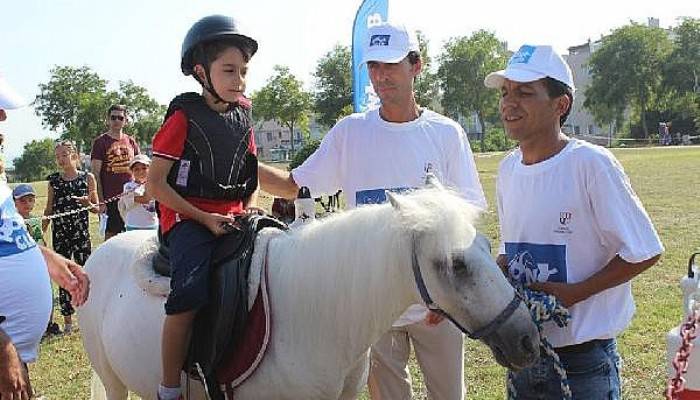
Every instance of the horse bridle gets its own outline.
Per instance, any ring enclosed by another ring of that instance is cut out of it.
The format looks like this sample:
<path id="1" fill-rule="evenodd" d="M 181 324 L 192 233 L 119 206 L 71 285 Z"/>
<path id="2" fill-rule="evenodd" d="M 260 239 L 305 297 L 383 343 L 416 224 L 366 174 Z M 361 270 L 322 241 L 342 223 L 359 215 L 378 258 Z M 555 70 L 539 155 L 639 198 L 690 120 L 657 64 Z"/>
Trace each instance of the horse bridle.
<path id="1" fill-rule="evenodd" d="M 471 332 L 457 321 L 437 304 L 434 302 L 429 294 L 421 273 L 415 243 L 415 237 L 412 242 L 412 268 L 416 285 L 423 301 L 428 309 L 446 318 L 462 331 L 465 335 L 472 339 L 481 339 L 490 335 L 502 325 L 514 312 L 520 304 L 522 300 L 515 290 L 513 298 L 507 306 L 489 323 L 473 332 Z"/>

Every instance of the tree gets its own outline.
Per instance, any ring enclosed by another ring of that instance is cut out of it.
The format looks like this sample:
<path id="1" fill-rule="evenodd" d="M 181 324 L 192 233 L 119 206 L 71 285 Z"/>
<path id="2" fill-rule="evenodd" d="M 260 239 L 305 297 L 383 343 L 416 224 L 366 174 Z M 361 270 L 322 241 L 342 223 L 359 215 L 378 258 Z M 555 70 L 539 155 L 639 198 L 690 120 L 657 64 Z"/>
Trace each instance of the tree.
<path id="1" fill-rule="evenodd" d="M 29 182 L 33 181 L 44 180 L 48 174 L 56 169 L 54 149 L 54 141 L 50 138 L 46 138 L 41 140 L 34 140 L 24 145 L 23 155 L 13 160 L 17 178 L 21 182 Z"/>
<path id="2" fill-rule="evenodd" d="M 674 30 L 673 50 L 664 64 L 663 77 L 663 85 L 668 101 L 668 109 L 672 110 L 674 115 L 678 115 L 681 119 L 694 120 L 696 126 L 700 126 L 700 19 L 684 18 Z"/>
<path id="3" fill-rule="evenodd" d="M 352 105 L 353 93 L 351 71 L 351 52 L 347 46 L 337 45 L 319 61 L 314 74 L 316 91 L 313 96 L 315 114 L 319 123 L 327 127 L 334 125 L 337 120 L 352 113 Z"/>
<path id="4" fill-rule="evenodd" d="M 645 114 L 659 96 L 663 64 L 671 50 L 671 43 L 666 32 L 661 29 L 633 23 L 617 29 L 610 35 L 603 38 L 600 48 L 593 53 L 589 62 L 591 77 L 591 83 L 586 92 L 585 107 L 591 110 L 597 121 L 601 123 L 612 122 L 621 118 L 614 116 L 629 106 L 635 107 L 639 115 L 643 136 L 648 138 L 649 132 Z"/>
<path id="5" fill-rule="evenodd" d="M 49 129 L 60 133 L 63 138 L 74 140 L 82 149 L 92 141 L 86 141 L 83 135 L 90 124 L 90 120 L 96 120 L 101 122 L 104 118 L 104 112 L 107 102 L 105 97 L 107 81 L 101 78 L 87 66 L 77 68 L 68 66 L 56 66 L 51 71 L 51 77 L 48 83 L 39 84 L 40 92 L 35 101 L 35 112 L 42 120 L 42 124 Z M 103 118 L 99 118 L 93 113 L 98 108 L 102 110 L 98 115 Z"/>
<path id="6" fill-rule="evenodd" d="M 320 140 L 311 140 L 304 145 L 294 156 L 289 164 L 287 168 L 290 171 L 299 166 L 312 154 L 317 150 L 320 145 Z"/>
<path id="7" fill-rule="evenodd" d="M 422 70 L 416 79 L 414 87 L 416 100 L 419 105 L 433 108 L 435 105 L 439 105 L 439 97 L 440 93 L 437 73 L 433 69 L 432 59 L 428 53 L 429 41 L 421 31 L 416 31 L 419 44 L 422 66 Z"/>
<path id="8" fill-rule="evenodd" d="M 454 117 L 467 116 L 475 112 L 482 130 L 481 135 L 481 150 L 485 150 L 485 137 L 486 121 L 494 119 L 498 109 L 499 92 L 485 87 L 483 82 L 487 74 L 505 68 L 507 57 L 505 45 L 492 33 L 484 30 L 476 31 L 471 37 L 464 37 L 452 38 L 445 44 L 443 52 L 439 59 L 440 64 L 437 73 L 442 91 L 442 105 L 446 113 Z"/>
<path id="9" fill-rule="evenodd" d="M 163 121 L 163 118 L 167 110 L 166 106 L 160 104 L 148 94 L 146 89 L 133 83 L 131 80 L 119 82 L 119 90 L 117 94 L 117 102 L 127 106 L 130 123 L 128 129 L 130 133 L 134 135 L 139 143 L 144 144 L 150 144 L 153 137 L 160 127 Z"/>
<path id="10" fill-rule="evenodd" d="M 273 120 L 289 129 L 290 136 L 291 152 L 295 154 L 294 139 L 294 127 L 307 124 L 312 103 L 311 94 L 303 90 L 302 83 L 290 72 L 288 67 L 277 65 L 274 68 L 274 75 L 269 79 L 264 87 L 253 94 L 254 114 L 265 120 Z"/>
<path id="11" fill-rule="evenodd" d="M 688 18 L 684 18 L 680 24 L 673 30 L 674 34 L 673 49 L 664 65 L 664 83 L 666 87 L 674 90 L 680 94 L 691 93 L 696 93 L 700 94 L 700 19 Z"/>
<path id="12" fill-rule="evenodd" d="M 149 96 L 146 89 L 129 81 L 119 82 L 119 89 L 115 91 L 107 91 L 107 81 L 85 66 L 77 68 L 68 66 L 57 66 L 51 70 L 51 77 L 48 83 L 39 84 L 40 92 L 35 101 L 35 112 L 41 119 L 44 126 L 59 133 L 62 138 L 73 140 L 80 149 L 89 149 L 94 138 L 105 130 L 106 110 L 113 104 L 123 104 L 127 106 L 131 122 L 130 130 L 141 144 L 148 144 L 161 123 L 166 108 Z"/>

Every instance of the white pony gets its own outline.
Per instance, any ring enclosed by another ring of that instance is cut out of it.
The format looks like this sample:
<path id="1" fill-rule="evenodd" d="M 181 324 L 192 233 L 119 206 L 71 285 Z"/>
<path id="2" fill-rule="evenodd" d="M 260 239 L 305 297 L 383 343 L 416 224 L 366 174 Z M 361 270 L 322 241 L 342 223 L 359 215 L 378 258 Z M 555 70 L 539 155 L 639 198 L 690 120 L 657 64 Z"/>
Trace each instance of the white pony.
<path id="1" fill-rule="evenodd" d="M 530 365 L 539 355 L 539 336 L 526 307 L 513 301 L 514 291 L 492 259 L 487 241 L 477 234 L 473 225 L 478 212 L 456 194 L 439 188 L 422 190 L 406 195 L 390 195 L 391 204 L 368 206 L 339 214 L 285 233 L 260 236 L 256 242 L 254 261 L 267 257 L 273 332 L 267 352 L 255 373 L 235 391 L 235 399 L 354 399 L 366 381 L 369 349 L 409 305 L 422 302 L 412 267 L 414 262 L 430 297 L 460 325 L 471 331 L 491 326 L 484 339 L 503 366 L 516 369 Z M 93 373 L 93 398 L 126 399 L 128 390 L 138 393 L 143 399 L 154 399 L 161 374 L 160 340 L 165 297 L 151 294 L 156 277 L 144 278 L 156 247 L 154 234 L 137 231 L 119 235 L 98 248 L 89 259 L 86 270 L 92 282 L 90 299 L 79 311 L 84 346 L 104 389 Z M 204 398 L 197 382 L 193 399 Z M 268 236 L 267 247 L 261 242 Z"/>

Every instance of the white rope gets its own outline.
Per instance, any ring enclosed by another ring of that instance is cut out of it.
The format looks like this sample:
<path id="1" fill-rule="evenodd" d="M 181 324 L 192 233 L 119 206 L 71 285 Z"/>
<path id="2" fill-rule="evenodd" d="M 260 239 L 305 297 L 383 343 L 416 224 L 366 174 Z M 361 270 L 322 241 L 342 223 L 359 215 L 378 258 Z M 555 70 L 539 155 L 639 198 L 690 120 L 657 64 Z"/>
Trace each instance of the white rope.
<path id="1" fill-rule="evenodd" d="M 89 211 L 97 207 L 116 201 L 131 192 L 125 192 L 109 198 L 100 203 L 92 204 L 72 210 L 38 217 L 33 217 L 25 219 L 26 222 L 36 222 L 55 219 L 73 215 L 76 215 L 85 211 Z"/>

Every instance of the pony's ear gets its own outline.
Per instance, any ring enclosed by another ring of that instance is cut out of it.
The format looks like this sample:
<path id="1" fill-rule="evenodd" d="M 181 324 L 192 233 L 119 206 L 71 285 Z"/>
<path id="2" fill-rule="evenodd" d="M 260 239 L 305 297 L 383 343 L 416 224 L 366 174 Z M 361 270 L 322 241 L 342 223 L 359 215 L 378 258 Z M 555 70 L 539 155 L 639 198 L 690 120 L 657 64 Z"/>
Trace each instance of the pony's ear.
<path id="1" fill-rule="evenodd" d="M 398 211 L 400 211 L 403 207 L 403 206 L 397 195 L 389 191 L 386 191 L 386 196 L 394 209 Z"/>
<path id="2" fill-rule="evenodd" d="M 444 187 L 433 173 L 429 173 L 427 174 L 426 175 L 425 184 L 427 188 L 435 189 L 440 190 L 444 190 Z"/>

